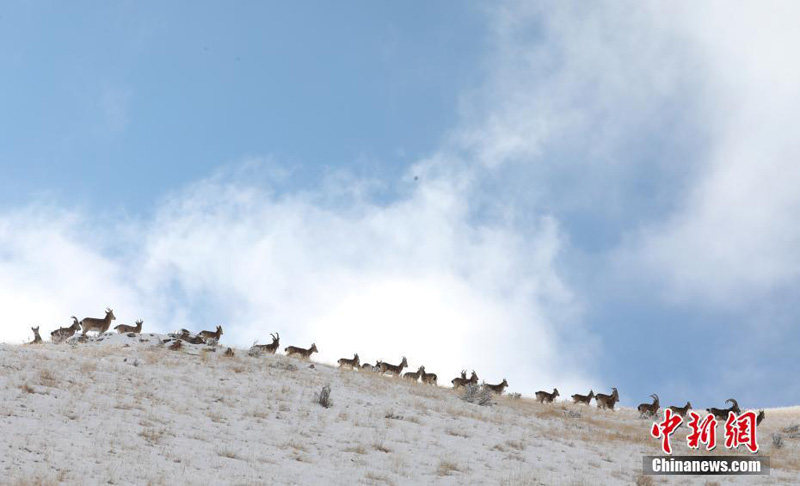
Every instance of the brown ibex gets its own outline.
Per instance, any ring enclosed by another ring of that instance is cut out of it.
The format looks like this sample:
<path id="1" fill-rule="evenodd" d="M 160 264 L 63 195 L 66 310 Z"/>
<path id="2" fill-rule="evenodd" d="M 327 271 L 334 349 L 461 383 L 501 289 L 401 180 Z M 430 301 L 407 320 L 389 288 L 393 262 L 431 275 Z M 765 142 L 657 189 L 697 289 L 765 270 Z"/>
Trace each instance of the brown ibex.
<path id="1" fill-rule="evenodd" d="M 437 375 L 434 373 L 427 373 L 424 368 L 425 367 L 421 367 L 423 372 L 421 377 L 422 383 L 427 384 L 433 385 L 437 385 Z"/>
<path id="2" fill-rule="evenodd" d="M 223 332 L 222 326 L 216 326 L 216 331 L 210 331 L 204 330 L 199 333 L 198 336 L 201 339 L 207 344 L 211 342 L 219 342 Z"/>
<path id="3" fill-rule="evenodd" d="M 733 412 L 738 415 L 741 411 L 739 407 L 738 403 L 735 399 L 731 398 L 727 400 L 726 399 L 725 403 L 732 403 L 731 407 L 723 409 L 715 408 L 713 407 L 705 410 L 715 416 L 716 418 L 724 420 L 728 418 L 729 412 Z"/>
<path id="4" fill-rule="evenodd" d="M 116 319 L 112 309 L 106 308 L 105 312 L 106 314 L 104 318 L 100 318 L 86 317 L 79 322 L 82 328 L 82 335 L 85 336 L 88 331 L 97 331 L 98 336 L 103 334 L 108 331 L 109 328 L 112 321 Z"/>
<path id="5" fill-rule="evenodd" d="M 455 390 L 459 388 L 470 384 L 475 385 L 478 383 L 479 378 L 475 371 L 473 370 L 470 378 L 468 380 L 466 377 L 466 370 L 462 370 L 460 377 L 454 378 L 451 382 Z"/>
<path id="6" fill-rule="evenodd" d="M 653 394 L 650 396 L 653 400 L 651 404 L 645 403 L 638 405 L 637 409 L 641 417 L 655 416 L 660 408 L 659 398 L 657 394 Z"/>
<path id="7" fill-rule="evenodd" d="M 401 376 L 403 368 L 407 367 L 408 365 L 407 361 L 404 355 L 400 364 L 398 365 L 394 365 L 381 361 L 379 364 L 381 374 L 389 373 L 390 375 Z"/>
<path id="8" fill-rule="evenodd" d="M 691 402 L 687 401 L 686 405 L 683 407 L 673 406 L 669 406 L 668 408 L 673 411 L 672 412 L 685 418 L 688 413 L 692 408 Z"/>
<path id="9" fill-rule="evenodd" d="M 280 336 L 279 338 L 279 333 L 274 334 L 270 334 L 273 340 L 271 344 L 261 345 L 254 343 L 250 350 L 251 353 L 265 353 L 275 354 L 279 346 Z"/>
<path id="10" fill-rule="evenodd" d="M 381 369 L 380 364 L 381 366 L 382 361 L 378 360 L 375 365 L 370 365 L 367 363 L 364 365 L 362 365 L 362 370 L 371 371 L 371 372 L 380 373 Z"/>
<path id="11" fill-rule="evenodd" d="M 180 339 L 191 344 L 202 344 L 205 342 L 204 339 L 199 336 L 195 336 L 190 333 L 187 329 L 181 329 L 180 333 L 176 336 Z"/>
<path id="12" fill-rule="evenodd" d="M 612 395 L 600 394 L 595 394 L 595 400 L 598 408 L 603 409 L 607 409 L 614 410 L 615 405 L 619 400 L 619 396 L 618 392 L 616 388 L 612 388 Z"/>
<path id="13" fill-rule="evenodd" d="M 135 321 L 136 325 L 137 326 L 133 326 L 122 324 L 119 325 L 114 328 L 119 334 L 130 333 L 139 334 L 141 333 L 143 321 L 140 320 Z"/>
<path id="14" fill-rule="evenodd" d="M 590 390 L 590 392 L 588 395 L 574 394 L 571 397 L 574 404 L 582 403 L 586 405 L 590 405 L 591 401 L 595 396 L 593 390 Z"/>
<path id="15" fill-rule="evenodd" d="M 420 378 L 424 372 L 424 366 L 420 366 L 420 368 L 415 372 L 406 372 L 403 376 L 403 378 L 412 381 L 417 382 Z"/>
<path id="16" fill-rule="evenodd" d="M 311 354 L 318 351 L 317 347 L 316 347 L 315 343 L 312 343 L 311 347 L 307 349 L 302 348 L 293 346 L 286 347 L 285 349 L 286 354 L 287 352 L 287 356 L 291 356 L 295 354 L 299 355 L 303 358 L 310 358 Z"/>
<path id="17" fill-rule="evenodd" d="M 356 352 L 351 360 L 347 358 L 342 358 L 338 360 L 339 367 L 341 368 L 345 367 L 350 369 L 359 368 L 360 366 L 360 360 L 359 356 Z"/>
<path id="18" fill-rule="evenodd" d="M 554 387 L 553 393 L 549 393 L 545 391 L 537 391 L 535 394 L 536 400 L 540 403 L 552 403 L 555 399 L 555 398 L 559 396 L 559 391 Z"/>
<path id="19" fill-rule="evenodd" d="M 280 341 L 280 337 L 278 332 L 276 332 L 274 336 L 271 332 L 270 336 L 271 336 L 273 340 L 271 344 L 265 346 L 264 349 L 265 351 L 270 353 L 271 354 L 275 354 L 279 346 Z"/>
<path id="20" fill-rule="evenodd" d="M 31 327 L 32 332 L 33 330 L 34 336 L 34 340 L 27 344 L 40 344 L 43 342 L 41 337 L 39 333 L 39 326 L 35 327 Z"/>
<path id="21" fill-rule="evenodd" d="M 467 385 L 468 380 L 466 376 L 467 372 L 466 370 L 462 370 L 460 376 L 453 379 L 451 382 L 454 388 L 459 388 Z"/>
<path id="22" fill-rule="evenodd" d="M 504 378 L 502 382 L 498 384 L 484 384 L 485 387 L 491 391 L 497 394 L 502 394 L 504 390 L 508 385 L 508 381 Z"/>
<path id="23" fill-rule="evenodd" d="M 73 336 L 76 332 L 80 330 L 80 324 L 76 317 L 72 315 L 73 323 L 70 327 L 60 328 L 51 332 L 51 338 L 52 342 L 57 343 L 61 342 Z"/>

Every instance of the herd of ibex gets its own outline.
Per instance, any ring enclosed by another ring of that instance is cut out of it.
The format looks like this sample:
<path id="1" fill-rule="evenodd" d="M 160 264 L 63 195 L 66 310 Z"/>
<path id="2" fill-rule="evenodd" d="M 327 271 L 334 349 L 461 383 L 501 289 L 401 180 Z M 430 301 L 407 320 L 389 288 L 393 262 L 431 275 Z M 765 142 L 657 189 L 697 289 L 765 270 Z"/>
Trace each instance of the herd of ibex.
<path id="1" fill-rule="evenodd" d="M 409 365 L 405 355 L 397 366 L 380 360 L 374 365 L 367 363 L 361 364 L 359 356 L 356 352 L 352 358 L 342 358 L 337 361 L 340 368 L 355 369 L 403 377 L 410 381 L 433 385 L 437 385 L 437 374 L 427 373 L 424 366 L 420 366 L 416 372 L 402 372 Z M 51 340 L 55 343 L 60 343 L 74 336 L 77 331 L 82 330 L 81 336 L 86 336 L 87 331 L 96 331 L 98 336 L 106 333 L 115 317 L 112 309 L 107 308 L 103 318 L 87 317 L 81 320 L 72 315 L 73 322 L 70 326 L 57 329 L 51 332 Z M 194 344 L 217 344 L 223 333 L 222 326 L 217 326 L 215 331 L 204 330 L 194 336 L 186 329 L 175 335 L 175 341 L 171 344 L 170 349 L 176 350 L 181 348 L 182 341 Z M 595 394 L 591 389 L 588 395 L 574 394 L 571 397 L 574 404 L 590 405 L 593 398 L 600 409 L 614 410 L 616 404 L 619 400 L 619 394 L 616 388 L 612 388 L 612 394 Z M 658 394 L 651 394 L 652 402 L 639 404 L 637 409 L 641 417 L 655 417 L 661 408 Z M 466 370 L 462 370 L 460 375 L 450 381 L 454 389 L 478 385 L 479 378 L 474 369 L 468 379 Z M 276 332 L 272 336 L 272 343 L 263 345 L 254 344 L 250 349 L 250 354 L 270 353 L 275 355 L 280 345 L 280 335 Z M 726 419 L 731 411 L 737 414 L 741 412 L 737 401 L 732 398 L 725 401 L 732 406 L 725 408 L 710 408 L 705 411 L 721 420 Z M 319 351 L 313 342 L 309 348 L 289 346 L 284 349 L 287 355 L 309 359 L 313 353 Z M 120 334 L 141 334 L 143 321 L 137 320 L 134 326 L 122 324 L 113 328 Z M 559 395 L 558 389 L 554 388 L 553 392 L 538 391 L 534 394 L 538 403 L 552 403 Z M 692 408 L 691 402 L 687 402 L 685 406 L 669 406 L 670 411 L 684 418 Z M 505 377 L 500 384 L 481 384 L 487 389 L 497 394 L 502 394 L 508 383 Z M 28 344 L 38 344 L 43 343 L 38 326 L 30 328 L 34 334 L 34 340 Z M 757 417 L 757 426 L 765 417 L 765 410 L 759 410 Z M 226 355 L 233 355 L 232 348 L 228 348 Z"/>
<path id="2" fill-rule="evenodd" d="M 81 320 L 71 315 L 72 323 L 69 327 L 62 327 L 51 332 L 51 340 L 55 343 L 61 343 L 74 336 L 78 331 L 82 331 L 80 336 L 85 337 L 89 331 L 95 331 L 99 337 L 107 332 L 111 324 L 116 318 L 112 309 L 106 308 L 104 318 L 87 317 Z M 215 331 L 202 331 L 194 337 L 187 329 L 182 329 L 177 339 L 196 344 L 205 344 L 219 341 L 223 333 L 222 327 L 218 325 Z M 138 334 L 142 333 L 143 320 L 136 320 L 134 325 L 119 324 L 113 328 L 120 334 Z M 43 342 L 39 333 L 39 326 L 31 328 L 34 333 L 34 340 L 28 344 L 38 344 Z"/>

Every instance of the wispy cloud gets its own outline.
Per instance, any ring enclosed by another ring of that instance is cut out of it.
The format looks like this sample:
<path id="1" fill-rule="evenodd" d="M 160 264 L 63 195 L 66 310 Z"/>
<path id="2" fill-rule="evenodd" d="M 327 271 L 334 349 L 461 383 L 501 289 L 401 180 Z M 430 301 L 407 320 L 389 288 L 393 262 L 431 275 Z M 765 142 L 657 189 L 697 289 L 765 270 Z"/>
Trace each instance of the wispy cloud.
<path id="1" fill-rule="evenodd" d="M 331 361 L 358 351 L 364 359 L 398 360 L 405 354 L 414 366 L 423 364 L 447 377 L 464 367 L 474 367 L 488 380 L 507 378 L 517 389 L 530 389 L 540 383 L 585 384 L 585 372 L 559 354 L 560 344 L 575 330 L 577 306 L 554 266 L 562 244 L 557 223 L 544 215 L 523 239 L 513 228 L 503 224 L 473 221 L 468 190 L 444 179 L 409 182 L 408 195 L 385 205 L 340 196 L 335 208 L 319 203 L 331 195 L 315 191 L 278 194 L 269 187 L 247 183 L 242 175 L 217 176 L 192 184 L 163 201 L 152 221 L 113 224 L 104 237 L 102 227 L 89 229 L 84 215 L 63 215 L 41 209 L 4 214 L 1 238 L 3 248 L 15 240 L 14 251 L 0 262 L 5 280 L 0 287 L 14 318 L 3 326 L 4 340 L 19 341 L 27 334 L 26 322 L 53 327 L 71 313 L 98 314 L 106 304 L 114 307 L 120 320 L 145 319 L 146 324 L 163 331 L 184 326 L 210 328 L 219 323 L 226 328 L 226 341 L 244 346 L 277 330 L 287 344 L 309 345 L 315 339 L 323 358 Z M 112 255 L 107 248 L 120 248 L 114 234 L 134 239 L 123 255 Z M 250 174 L 263 169 L 250 166 Z"/>
<path id="2" fill-rule="evenodd" d="M 800 281 L 800 227 L 793 221 L 800 208 L 800 192 L 796 188 L 800 175 L 800 145 L 794 129 L 800 121 L 800 97 L 796 94 L 800 80 L 800 63 L 791 48 L 800 38 L 790 19 L 800 14 L 800 6 L 784 2 L 769 5 L 715 3 L 702 5 L 689 16 L 675 16 L 676 23 L 694 44 L 704 77 L 703 122 L 710 126 L 707 156 L 701 160 L 702 168 L 674 212 L 664 219 L 648 225 L 634 239 L 633 254 L 653 272 L 665 278 L 671 297 L 731 310 L 750 306 L 772 292 L 796 286 Z"/>

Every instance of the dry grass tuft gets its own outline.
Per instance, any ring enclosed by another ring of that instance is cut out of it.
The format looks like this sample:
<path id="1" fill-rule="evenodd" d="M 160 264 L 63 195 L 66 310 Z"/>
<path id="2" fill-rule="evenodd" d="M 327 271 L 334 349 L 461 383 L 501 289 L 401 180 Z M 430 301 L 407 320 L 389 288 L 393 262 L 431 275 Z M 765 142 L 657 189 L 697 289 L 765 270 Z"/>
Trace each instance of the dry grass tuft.
<path id="1" fill-rule="evenodd" d="M 451 427 L 449 427 L 445 429 L 445 433 L 452 436 L 464 438 L 470 438 L 471 436 L 467 433 L 460 429 L 456 429 Z"/>
<path id="2" fill-rule="evenodd" d="M 290 439 L 282 444 L 282 449 L 291 449 L 296 452 L 301 451 L 307 453 L 309 448 L 303 443 L 295 439 Z"/>
<path id="3" fill-rule="evenodd" d="M 224 448 L 222 449 L 217 449 L 216 452 L 219 456 L 231 459 L 242 460 L 242 458 L 234 451 L 230 449 Z"/>
<path id="4" fill-rule="evenodd" d="M 55 387 L 58 382 L 56 377 L 51 370 L 47 369 L 41 369 L 39 376 L 41 385 L 52 388 Z"/>
<path id="5" fill-rule="evenodd" d="M 372 444 L 374 449 L 385 453 L 391 453 L 392 451 L 389 447 L 385 445 L 384 439 L 377 439 Z"/>
<path id="6" fill-rule="evenodd" d="M 460 466 L 453 460 L 448 458 L 443 458 L 439 460 L 436 471 L 439 476 L 447 476 L 455 472 L 461 472 Z"/>
<path id="7" fill-rule="evenodd" d="M 165 434 L 164 430 L 158 429 L 154 427 L 146 427 L 141 431 L 140 430 L 139 435 L 152 445 L 158 444 Z"/>
<path id="8" fill-rule="evenodd" d="M 347 447 L 349 448 L 344 449 L 344 451 L 361 455 L 366 455 L 368 451 L 366 447 L 362 444 L 358 444 L 358 445 Z"/>

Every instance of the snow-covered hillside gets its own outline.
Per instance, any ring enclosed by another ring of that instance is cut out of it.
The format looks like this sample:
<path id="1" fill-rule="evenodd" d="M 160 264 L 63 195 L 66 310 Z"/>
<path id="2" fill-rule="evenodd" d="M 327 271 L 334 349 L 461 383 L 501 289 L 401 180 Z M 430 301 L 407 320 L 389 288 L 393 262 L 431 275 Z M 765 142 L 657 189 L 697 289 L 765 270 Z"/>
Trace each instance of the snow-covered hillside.
<path id="1" fill-rule="evenodd" d="M 160 343 L 166 336 L 147 334 L 141 336 L 109 335 L 102 341 L 78 344 L 0 345 L 0 484 L 7 485 L 266 485 L 525 485 L 668 484 L 800 484 L 800 439 L 786 439 L 779 449 L 772 444 L 771 434 L 800 421 L 800 408 L 769 410 L 758 432 L 763 453 L 771 457 L 773 469 L 770 477 L 705 477 L 685 478 L 641 477 L 641 455 L 659 453 L 658 443 L 648 436 L 649 421 L 639 419 L 633 410 L 604 411 L 570 404 L 540 405 L 526 398 L 500 397 L 489 407 L 464 402 L 451 389 L 423 385 L 361 371 L 347 371 L 283 356 L 248 356 L 246 350 L 236 350 L 234 358 L 190 344 L 175 352 Z M 325 409 L 314 399 L 325 384 L 331 386 L 333 406 Z M 683 440 L 675 440 L 677 453 L 687 453 Z M 450 376 L 438 380 L 449 384 Z"/>

